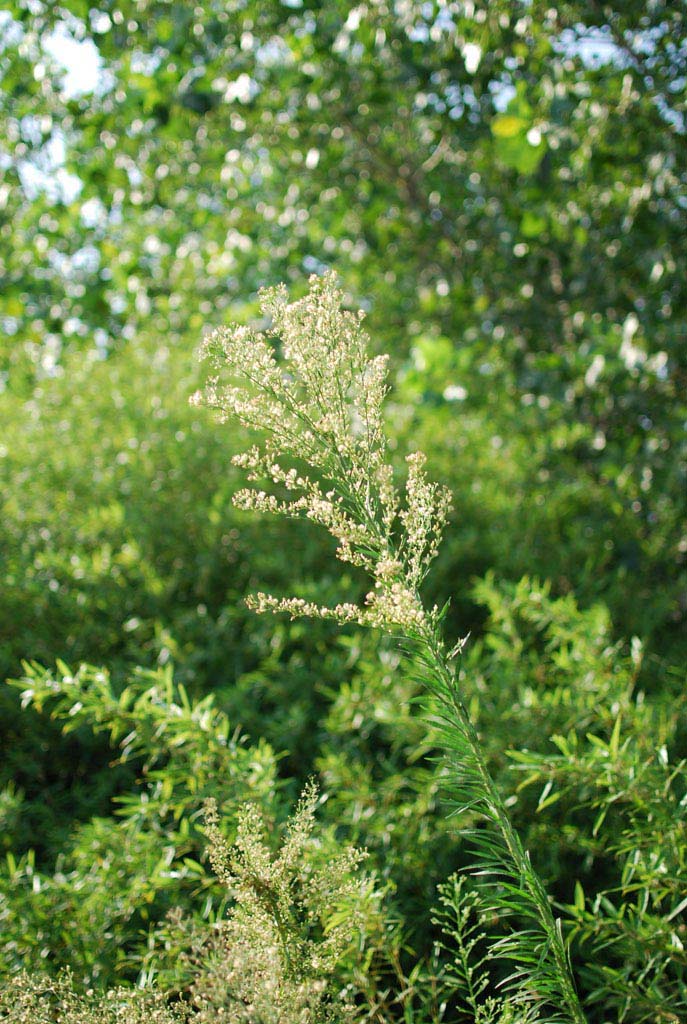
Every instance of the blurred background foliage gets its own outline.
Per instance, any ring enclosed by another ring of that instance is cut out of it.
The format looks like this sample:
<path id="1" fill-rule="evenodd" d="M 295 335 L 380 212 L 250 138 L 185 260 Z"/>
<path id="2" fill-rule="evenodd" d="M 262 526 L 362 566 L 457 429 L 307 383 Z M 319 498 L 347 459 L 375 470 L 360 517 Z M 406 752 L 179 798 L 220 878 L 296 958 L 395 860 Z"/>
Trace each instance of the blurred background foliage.
<path id="1" fill-rule="evenodd" d="M 255 315 L 257 287 L 285 280 L 297 294 L 309 273 L 335 266 L 353 306 L 365 307 L 373 346 L 392 355 L 389 426 L 398 456 L 414 445 L 428 451 L 433 474 L 452 487 L 456 512 L 430 585 L 432 600 L 452 599 L 451 624 L 458 636 L 472 631 L 463 674 L 472 709 L 535 861 L 568 914 L 580 951 L 581 983 L 600 1000 L 599 1020 L 616 1011 L 640 1021 L 679 992 L 678 967 L 634 993 L 644 934 L 678 955 L 680 908 L 665 936 L 655 922 L 677 908 L 681 863 L 671 861 L 657 890 L 661 854 L 651 851 L 651 817 L 681 801 L 661 774 L 687 753 L 684 712 L 687 598 L 687 146 L 685 5 L 671 2 L 382 2 L 104 0 L 100 3 L 21 0 L 0 11 L 0 531 L 0 672 L 21 682 L 0 690 L 1 967 L 68 965 L 87 984 L 173 979 L 180 938 L 164 916 L 175 905 L 206 923 L 221 913 L 221 893 L 209 876 L 197 819 L 204 797 L 216 796 L 231 823 L 236 804 L 253 795 L 277 830 L 307 776 L 316 772 L 328 797 L 321 811 L 330 835 L 367 846 L 390 907 L 387 925 L 371 924 L 367 998 L 382 1005 L 383 981 L 430 955 L 436 887 L 465 859 L 455 825 L 445 817 L 431 732 L 414 707 L 418 690 L 393 649 L 351 630 L 341 637 L 326 623 L 263 621 L 246 612 L 241 597 L 258 584 L 328 602 L 342 587 L 329 544 L 312 530 L 253 520 L 232 508 L 234 433 L 187 404 L 200 376 L 192 355 L 207 327 Z M 684 851 L 684 809 L 666 822 L 664 842 Z M 630 908 L 639 866 L 646 862 L 647 907 Z M 596 916 L 621 936 L 593 932 Z M 626 786 L 641 764 L 645 787 Z"/>

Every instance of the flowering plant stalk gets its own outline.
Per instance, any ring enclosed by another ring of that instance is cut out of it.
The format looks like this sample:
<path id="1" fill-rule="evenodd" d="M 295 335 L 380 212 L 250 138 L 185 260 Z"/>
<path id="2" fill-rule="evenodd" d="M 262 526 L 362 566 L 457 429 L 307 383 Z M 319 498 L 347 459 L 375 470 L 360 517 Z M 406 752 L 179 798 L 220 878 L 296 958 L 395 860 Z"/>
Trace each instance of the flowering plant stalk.
<path id="1" fill-rule="evenodd" d="M 297 598 L 258 593 L 248 601 L 257 612 L 281 612 L 377 627 L 407 642 L 418 654 L 425 684 L 439 710 L 439 732 L 452 768 L 449 785 L 453 802 L 488 825 L 471 831 L 478 873 L 484 878 L 494 912 L 513 923 L 510 932 L 492 946 L 493 954 L 512 960 L 514 970 L 506 983 L 514 998 L 538 1009 L 539 1020 L 585 1023 L 576 993 L 560 922 L 554 919 L 549 899 L 513 826 L 503 800 L 489 772 L 481 744 L 458 687 L 454 661 L 464 642 L 448 649 L 441 630 L 447 608 L 426 607 L 419 591 L 438 549 L 451 506 L 449 490 L 428 480 L 423 453 L 407 456 L 407 477 L 403 494 L 395 484 L 384 425 L 383 404 L 387 389 L 387 357 L 369 357 L 362 313 L 345 312 L 333 273 L 311 278 L 309 294 L 290 304 L 284 285 L 261 292 L 261 309 L 273 324 L 263 335 L 243 326 L 222 328 L 209 335 L 203 350 L 219 373 L 194 399 L 216 409 L 223 420 L 233 418 L 259 435 L 256 443 L 233 459 L 252 482 L 269 479 L 283 496 L 253 488 L 241 489 L 233 500 L 243 509 L 309 519 L 325 527 L 337 542 L 337 558 L 368 572 L 372 584 L 363 603 L 325 607 Z"/>

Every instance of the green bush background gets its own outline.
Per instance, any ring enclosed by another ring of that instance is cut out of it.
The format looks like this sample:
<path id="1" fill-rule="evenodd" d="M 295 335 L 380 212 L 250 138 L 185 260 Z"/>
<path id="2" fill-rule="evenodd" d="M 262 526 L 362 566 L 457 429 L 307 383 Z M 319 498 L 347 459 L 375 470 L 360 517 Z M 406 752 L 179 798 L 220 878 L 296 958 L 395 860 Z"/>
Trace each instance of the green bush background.
<path id="1" fill-rule="evenodd" d="M 329 544 L 311 528 L 256 521 L 230 506 L 238 478 L 229 461 L 242 438 L 187 402 L 201 380 L 193 354 L 206 327 L 256 316 L 256 288 L 284 279 L 297 295 L 310 272 L 335 266 L 352 305 L 366 307 L 372 344 L 393 361 L 388 423 L 400 464 L 409 446 L 427 451 L 433 476 L 452 488 L 455 511 L 427 596 L 452 602 L 451 628 L 471 636 L 462 671 L 471 709 L 535 863 L 573 922 L 575 961 L 583 991 L 601 993 L 598 1021 L 621 1007 L 621 975 L 631 985 L 651 930 L 673 949 L 686 928 L 679 910 L 664 937 L 658 922 L 684 879 L 685 842 L 679 778 L 667 799 L 656 751 L 673 767 L 685 754 L 687 423 L 685 29 L 681 5 L 628 3 L 613 12 L 585 2 L 365 5 L 330 2 L 171 5 L 158 0 L 5 4 L 0 47 L 0 281 L 0 381 L 0 673 L 21 683 L 0 690 L 0 970 L 71 968 L 83 985 L 143 982 L 177 985 L 178 938 L 165 915 L 177 905 L 200 924 L 222 914 L 222 897 L 205 862 L 199 818 L 204 797 L 217 797 L 230 832 L 237 805 L 253 796 L 278 826 L 312 773 L 327 795 L 321 814 L 329 840 L 364 844 L 386 895 L 389 922 L 369 942 L 413 962 L 431 954 L 437 886 L 465 861 L 459 825 L 446 817 L 432 732 L 416 711 L 414 673 L 385 641 L 325 624 L 256 619 L 241 601 L 256 586 L 323 600 L 365 584 L 341 575 Z M 654 909 L 597 961 L 589 956 L 595 896 L 628 883 L 620 836 L 629 831 L 648 860 L 642 883 Z M 646 1004 L 633 994 L 627 1020 L 650 1019 L 651 1005 L 684 1005 L 684 964 L 678 959 Z M 67 36 L 100 54 L 99 82 L 68 85 L 60 58 Z"/>

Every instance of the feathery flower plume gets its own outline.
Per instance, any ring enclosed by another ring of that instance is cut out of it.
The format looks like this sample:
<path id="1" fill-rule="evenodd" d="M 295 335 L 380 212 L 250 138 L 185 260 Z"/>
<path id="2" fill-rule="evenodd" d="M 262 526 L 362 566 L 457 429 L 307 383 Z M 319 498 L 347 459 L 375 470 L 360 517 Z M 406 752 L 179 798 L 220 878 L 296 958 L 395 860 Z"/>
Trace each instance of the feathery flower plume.
<path id="1" fill-rule="evenodd" d="M 369 357 L 368 338 L 362 326 L 363 314 L 341 310 L 343 296 L 333 273 L 310 277 L 310 291 L 303 299 L 289 304 L 284 286 L 261 291 L 261 309 L 273 324 L 263 336 L 245 327 L 219 328 L 203 343 L 204 354 L 220 372 L 194 400 L 215 408 L 223 419 L 232 418 L 262 434 L 265 439 L 234 457 L 233 463 L 246 471 L 249 481 L 270 480 L 289 494 L 285 500 L 259 489 L 242 489 L 233 500 L 242 509 L 310 519 L 326 528 L 337 542 L 337 557 L 370 573 L 373 585 L 363 606 L 342 603 L 330 609 L 296 598 L 280 598 L 260 593 L 248 601 L 257 612 L 284 611 L 293 616 L 312 616 L 391 629 L 423 630 L 438 610 L 425 611 L 418 591 L 438 548 L 450 508 L 449 490 L 429 481 L 424 470 L 425 458 L 420 452 L 408 455 L 408 474 L 404 502 L 394 486 L 383 419 L 383 403 L 387 390 L 387 356 Z M 322 478 L 332 485 L 324 490 Z"/>

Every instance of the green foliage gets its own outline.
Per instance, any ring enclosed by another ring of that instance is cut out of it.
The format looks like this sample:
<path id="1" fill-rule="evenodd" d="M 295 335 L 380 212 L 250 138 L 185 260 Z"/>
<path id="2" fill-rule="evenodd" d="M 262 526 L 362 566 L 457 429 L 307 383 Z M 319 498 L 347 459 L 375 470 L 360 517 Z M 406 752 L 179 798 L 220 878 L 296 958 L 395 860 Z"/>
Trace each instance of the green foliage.
<path id="1" fill-rule="evenodd" d="M 483 641 L 476 645 L 465 660 L 465 680 L 473 682 L 480 729 L 491 748 L 489 737 L 504 729 L 513 747 L 509 758 L 525 779 L 517 788 L 509 782 L 514 819 L 527 829 L 528 844 L 539 850 L 538 861 L 553 881 L 572 923 L 573 956 L 593 1002 L 599 1002 L 622 1020 L 655 1020 L 664 1012 L 677 1018 L 687 1009 L 683 941 L 684 922 L 686 781 L 685 764 L 674 754 L 684 743 L 684 694 L 671 694 L 662 701 L 652 699 L 639 685 L 643 648 L 636 638 L 628 645 L 612 641 L 607 611 L 599 606 L 580 611 L 570 597 L 553 599 L 547 587 L 526 578 L 516 586 L 498 585 L 491 578 L 480 583 L 475 594 L 490 607 L 490 622 Z"/>
<path id="2" fill-rule="evenodd" d="M 16 23 L 1 54 L 11 185 L 25 181 L 25 161 L 49 162 L 49 142 L 59 125 L 66 142 L 65 169 L 82 183 L 78 195 L 46 185 L 13 189 L 5 201 L 6 222 L 27 238 L 8 265 L 7 311 L 23 344 L 8 346 L 7 362 L 20 373 L 39 353 L 46 331 L 77 347 L 97 328 L 106 347 L 153 325 L 160 336 L 179 336 L 259 285 L 333 262 L 374 301 L 385 339 L 413 334 L 413 322 L 443 321 L 451 337 L 486 343 L 499 323 L 524 339 L 519 370 L 528 373 L 527 352 L 544 357 L 563 340 L 586 341 L 592 316 L 619 326 L 632 311 L 641 318 L 656 352 L 668 347 L 675 371 L 681 364 L 678 311 L 685 306 L 680 197 L 684 184 L 684 108 L 677 83 L 684 72 L 684 13 L 679 5 L 634 3 L 603 13 L 587 3 L 477 2 L 471 9 L 411 2 L 400 12 L 387 3 L 353 12 L 344 2 L 286 7 L 275 0 L 229 12 L 219 0 L 171 9 L 157 0 L 109 0 L 89 17 L 81 0 L 29 5 L 20 0 L 7 6 Z M 49 50 L 50 35 L 62 20 L 67 34 L 95 45 L 111 82 L 64 91 L 64 70 Z M 77 260 L 72 286 L 64 288 L 63 264 L 86 244 L 91 257 Z M 38 273 L 45 285 L 39 294 L 31 284 Z"/>
<path id="3" fill-rule="evenodd" d="M 263 810 L 276 857 L 278 825 L 313 772 L 327 797 L 319 812 L 332 856 L 340 843 L 368 848 L 368 866 L 386 885 L 385 911 L 367 918 L 362 963 L 351 956 L 341 966 L 361 1018 L 383 1024 L 475 1021 L 458 975 L 459 943 L 431 923 L 438 885 L 467 865 L 474 815 L 450 818 L 435 699 L 425 696 L 422 667 L 354 626 L 255 619 L 242 600 L 258 584 L 321 606 L 365 601 L 361 572 L 333 573 L 331 545 L 308 524 L 272 525 L 230 507 L 238 476 L 228 463 L 245 438 L 230 427 L 219 432 L 185 400 L 203 381 L 190 359 L 205 327 L 257 318 L 257 288 L 285 279 L 301 295 L 306 274 L 336 266 L 352 307 L 365 306 L 376 350 L 390 352 L 389 458 L 404 479 L 400 453 L 421 448 L 452 495 L 454 511 L 425 593 L 429 606 L 451 599 L 446 632 L 471 636 L 458 665 L 458 681 L 495 784 L 563 923 L 588 1022 L 684 1019 L 684 848 L 686 489 L 685 37 L 683 5 L 511 2 L 367 4 L 204 1 L 173 5 L 155 0 L 14 0 L 0 15 L 0 678 L 15 677 L 35 661 L 19 689 L 0 685 L 0 968 L 9 978 L 2 1014 L 25 998 L 29 1020 L 42 1011 L 39 971 L 73 965 L 76 989 L 151 981 L 175 991 L 191 983 L 179 965 L 222 915 L 224 894 L 205 868 L 199 817 L 204 796 L 216 797 L 231 840 L 236 809 L 251 794 Z M 476 901 L 465 939 L 488 902 L 481 886 L 464 883 L 449 924 Z M 497 958 L 483 964 L 496 1020 L 506 964 Z M 72 994 L 69 1013 L 108 1015 L 95 998 Z M 497 944 L 508 926 L 492 914 L 479 929 Z M 87 76 L 90 56 L 100 61 L 99 82 Z"/>
<path id="4" fill-rule="evenodd" d="M 461 521 L 480 525 L 478 545 L 469 528 L 455 534 L 450 572 L 481 573 L 496 565 L 514 579 L 531 572 L 610 606 L 621 634 L 653 635 L 656 650 L 684 643 L 685 553 L 681 520 L 685 482 L 684 209 L 685 174 L 684 111 L 678 86 L 685 68 L 684 13 L 679 5 L 634 3 L 602 12 L 588 3 L 479 2 L 466 9 L 410 2 L 401 16 L 387 3 L 354 12 L 342 2 L 286 8 L 276 0 L 229 13 L 219 0 L 177 10 L 153 0 L 108 1 L 91 17 L 80 2 L 24 4 L 8 7 L 13 19 L 0 59 L 7 160 L 2 229 L 7 375 L 20 395 L 62 363 L 64 349 L 108 351 L 139 345 L 144 336 L 182 351 L 194 345 L 205 323 L 222 323 L 228 308 L 276 280 L 300 281 L 305 271 L 334 264 L 369 312 L 374 336 L 401 367 L 414 347 L 425 354 L 414 397 L 427 432 L 454 469 L 442 476 L 460 497 Z M 68 36 L 98 49 L 104 81 L 69 91 L 49 40 L 59 22 Z M 73 189 L 30 180 L 29 166 L 50 167 L 54 139 L 62 140 Z M 503 482 L 455 471 L 466 462 Z M 504 516 L 519 524 L 515 542 L 500 526 Z M 445 373 L 434 354 L 449 349 Z M 512 488 L 512 502 L 503 502 L 500 487 Z"/>
<path id="5" fill-rule="evenodd" d="M 458 995 L 466 1014 L 478 1024 L 505 1024 L 516 1021 L 521 1024 L 537 1019 L 535 1009 L 524 1000 L 516 998 L 496 998 L 487 994 L 490 987 L 489 964 L 494 958 L 493 948 L 486 945 L 487 934 L 484 929 L 491 916 L 492 908 L 484 905 L 475 890 L 465 891 L 465 877 L 452 876 L 447 882 L 439 887 L 439 902 L 435 922 L 441 926 L 443 937 L 443 946 L 450 958 L 446 973 L 453 991 Z"/>
<path id="6" fill-rule="evenodd" d="M 481 575 L 490 567 L 514 580 L 530 574 L 551 580 L 557 592 L 572 592 L 586 604 L 602 601 L 609 607 L 620 636 L 642 635 L 653 652 L 680 660 L 684 639 L 681 610 L 685 584 L 681 519 L 686 477 L 682 400 L 649 357 L 646 339 L 633 334 L 636 363 L 628 365 L 622 351 L 624 334 L 619 329 L 595 334 L 595 357 L 582 346 L 566 346 L 540 357 L 544 368 L 533 366 L 521 388 L 500 378 L 509 354 L 496 345 L 476 366 L 473 355 L 463 348 L 453 352 L 442 337 L 430 337 L 415 351 L 399 386 L 400 395 L 414 410 L 401 425 L 401 443 L 406 437 L 434 452 L 436 469 L 450 485 L 456 505 L 456 515 L 440 565 L 445 591 L 455 577 Z M 440 389 L 462 388 L 470 393 L 462 400 L 444 400 Z M 544 384 L 547 374 L 561 376 L 554 388 Z M 588 373 L 597 354 L 599 377 Z"/>
<path id="7" fill-rule="evenodd" d="M 131 762 L 136 768 L 138 787 L 120 797 L 117 817 L 97 817 L 73 830 L 51 873 L 39 868 L 31 851 L 18 859 L 9 854 L 1 871 L 0 916 L 3 922 L 0 962 L 6 971 L 22 965 L 39 970 L 48 950 L 52 967 L 69 966 L 80 981 L 106 986 L 123 977 L 145 981 L 159 975 L 174 977 L 176 946 L 165 951 L 166 914 L 174 908 L 194 908 L 200 920 L 213 920 L 222 908 L 219 893 L 203 864 L 202 804 L 214 796 L 228 815 L 250 795 L 272 816 L 280 810 L 275 757 L 264 740 L 250 747 L 208 696 L 192 704 L 182 685 L 175 685 L 169 667 L 152 671 L 141 670 L 117 693 L 106 671 L 83 665 L 74 675 L 61 663 L 55 673 L 29 665 L 19 685 L 24 703 L 47 708 L 68 732 L 87 724 L 96 732 L 107 732 L 120 762 Z"/>
<path id="8" fill-rule="evenodd" d="M 577 881 L 574 904 L 568 908 L 575 925 L 572 931 L 579 945 L 582 972 L 592 993 L 590 1000 L 613 1010 L 621 1021 L 644 1021 L 679 1018 L 687 1009 L 687 960 L 684 947 L 687 814 L 687 767 L 684 761 L 671 763 L 666 745 L 656 746 L 655 735 L 647 731 L 647 715 L 641 702 L 618 714 L 609 737 L 590 731 L 582 741 L 576 733 L 553 737 L 559 754 L 537 755 L 525 750 L 513 755 L 526 774 L 525 785 L 544 785 L 544 801 L 563 800 L 572 805 L 581 801 L 597 814 L 588 841 L 597 862 L 612 859 L 615 868 L 616 884 L 586 900 L 583 888 Z"/>
<path id="9" fill-rule="evenodd" d="M 97 1020 L 128 1024 L 149 1020 L 157 1024 L 252 1021 L 274 1024 L 287 1020 L 311 1024 L 352 1020 L 353 1006 L 332 982 L 345 952 L 356 946 L 353 929 L 361 935 L 380 902 L 372 879 L 362 877 L 357 869 L 365 854 L 353 848 L 332 847 L 331 837 L 314 837 L 314 817 L 319 795 L 313 786 L 308 787 L 287 826 L 281 848 L 276 858 L 264 840 L 265 821 L 256 804 L 246 804 L 239 811 L 235 846 L 230 849 L 220 828 L 216 800 L 208 797 L 205 803 L 205 822 L 212 864 L 227 893 L 235 900 L 226 921 L 220 921 L 211 932 L 205 926 L 201 941 L 196 930 L 194 950 L 184 949 L 184 958 L 192 980 L 188 1003 L 171 1003 L 164 993 L 131 989 L 109 990 L 98 997 L 91 989 L 80 995 L 68 969 L 55 978 L 18 971 L 0 991 L 0 1019 L 19 1024 L 56 1020 L 63 1024 L 89 1024 Z M 179 907 L 170 918 L 170 935 L 184 930 Z M 146 897 L 140 891 L 133 896 L 137 903 Z"/>
<path id="10" fill-rule="evenodd" d="M 105 665 L 120 688 L 136 666 L 175 665 L 175 677 L 193 697 L 215 692 L 224 711 L 255 735 L 265 736 L 281 753 L 297 740 L 301 753 L 289 764 L 296 792 L 312 767 L 313 735 L 322 706 L 309 692 L 321 676 L 314 665 L 327 649 L 327 629 L 305 633 L 299 625 L 270 632 L 254 621 L 241 602 L 250 576 L 247 552 L 263 551 L 265 568 L 276 580 L 289 575 L 271 536 L 233 511 L 228 497 L 233 479 L 226 442 L 186 400 L 199 375 L 185 366 L 192 360 L 142 347 L 110 360 L 65 364 L 65 374 L 43 383 L 30 402 L 8 393 L 0 404 L 2 507 L 2 597 L 0 601 L 0 668 L 3 679 L 18 672 L 23 657 L 46 664 L 87 662 Z M 109 750 L 88 728 L 73 730 L 63 739 L 47 718 L 19 710 L 19 701 L 3 686 L 0 690 L 0 741 L 6 754 L 0 767 L 0 790 L 14 779 L 13 801 L 25 797 L 23 813 L 6 821 L 15 831 L 6 838 L 18 852 L 36 845 L 39 858 L 49 863 L 67 839 L 72 821 L 109 814 L 109 801 L 133 785 L 131 770 L 108 770 Z M 323 564 L 325 552 L 302 537 L 303 566 Z M 331 654 L 330 680 L 337 676 L 336 657 Z"/>
<path id="11" fill-rule="evenodd" d="M 200 646 L 203 624 L 196 606 L 205 598 L 208 612 L 223 598 L 227 575 L 242 571 L 234 524 L 222 516 L 224 476 L 221 449 L 209 435 L 201 417 L 188 411 L 185 400 L 193 381 L 183 363 L 165 349 L 139 348 L 117 362 L 98 359 L 67 363 L 58 377 L 44 382 L 29 401 L 7 394 L 3 403 L 3 520 L 7 593 L 3 607 L 4 622 L 15 621 L 15 630 L 3 632 L 3 672 L 15 671 L 20 657 L 85 659 L 88 652 L 112 663 L 154 659 L 165 648 L 175 655 L 194 638 Z M 212 651 L 209 623 L 202 644 Z"/>

